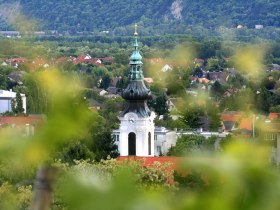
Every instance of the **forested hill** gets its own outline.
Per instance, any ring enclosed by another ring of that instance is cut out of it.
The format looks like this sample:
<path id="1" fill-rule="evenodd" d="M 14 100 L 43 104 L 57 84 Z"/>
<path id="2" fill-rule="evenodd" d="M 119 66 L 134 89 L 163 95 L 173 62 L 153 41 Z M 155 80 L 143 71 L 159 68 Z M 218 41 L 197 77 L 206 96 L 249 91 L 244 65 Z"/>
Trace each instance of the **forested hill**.
<path id="1" fill-rule="evenodd" d="M 280 27 L 280 0 L 180 0 L 86 0 L 49 0 L 45 1 L 39 0 L 21 0 L 17 3 L 13 0 L 0 0 L 0 16 L 4 19 L 6 8 L 14 4 L 18 4 L 20 9 L 26 16 L 34 18 L 40 23 L 39 25 L 43 30 L 94 31 L 106 30 L 115 31 L 120 34 L 125 33 L 125 27 L 137 22 L 148 30 L 156 32 L 170 33 L 181 33 L 188 27 L 201 27 L 209 29 L 222 27 L 233 28 L 240 24 L 252 28 L 258 24 L 264 25 L 265 27 L 270 26 Z M 2 21 L 0 30 L 10 28 Z"/>

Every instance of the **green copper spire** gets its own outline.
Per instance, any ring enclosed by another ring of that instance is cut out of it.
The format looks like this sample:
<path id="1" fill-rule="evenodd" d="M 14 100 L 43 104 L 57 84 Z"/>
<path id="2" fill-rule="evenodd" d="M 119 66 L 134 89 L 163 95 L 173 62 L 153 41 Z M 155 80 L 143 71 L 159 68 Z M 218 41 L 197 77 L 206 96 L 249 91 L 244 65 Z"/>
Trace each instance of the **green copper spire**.
<path id="1" fill-rule="evenodd" d="M 124 117 L 126 113 L 132 112 L 138 115 L 138 117 L 146 117 L 150 116 L 151 112 L 148 107 L 147 104 L 147 99 L 150 98 L 151 94 L 150 90 L 146 87 L 143 78 L 144 78 L 142 68 L 142 57 L 139 52 L 138 47 L 137 37 L 138 35 L 137 30 L 137 26 L 135 23 L 135 34 L 134 32 L 135 39 L 134 46 L 134 50 L 130 58 L 130 64 L 131 68 L 130 73 L 130 81 L 128 85 L 122 93 L 122 97 L 127 101 L 126 106 L 124 110 L 120 116 Z"/>
<path id="2" fill-rule="evenodd" d="M 135 30 L 134 35 L 135 39 L 134 46 L 134 50 L 130 58 L 130 62 L 131 68 L 130 72 L 131 74 L 131 80 L 142 80 L 144 78 L 142 68 L 142 57 L 139 52 L 138 47 L 139 46 L 138 43 L 137 39 L 138 35 L 137 28 L 137 24 L 135 24 Z"/>

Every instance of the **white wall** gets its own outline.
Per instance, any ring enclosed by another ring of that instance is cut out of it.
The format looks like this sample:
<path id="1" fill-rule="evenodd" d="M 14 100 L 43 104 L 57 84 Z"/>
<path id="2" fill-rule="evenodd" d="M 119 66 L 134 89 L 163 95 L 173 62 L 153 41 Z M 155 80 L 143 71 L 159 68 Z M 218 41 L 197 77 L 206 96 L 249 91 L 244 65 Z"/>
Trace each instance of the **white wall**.
<path id="1" fill-rule="evenodd" d="M 1 90 L 0 91 L 0 113 L 3 113 L 7 111 L 12 111 L 11 106 L 11 100 L 16 97 L 16 92 Z M 26 98 L 25 94 L 21 94 L 23 105 L 24 112 L 25 114 L 27 110 L 25 109 L 27 108 L 26 105 Z"/>
<path id="2" fill-rule="evenodd" d="M 153 121 L 155 116 L 153 112 L 150 117 L 141 118 L 137 118 L 139 117 L 134 113 L 128 113 L 123 117 L 119 118 L 121 122 L 119 132 L 120 130 L 119 143 L 119 148 L 120 156 L 128 156 L 128 135 L 132 132 L 136 134 L 136 156 L 149 156 L 154 156 L 154 125 Z M 151 154 L 149 155 L 148 152 L 148 135 L 149 131 L 151 134 Z M 134 122 L 131 121 L 132 117 L 134 120 Z"/>

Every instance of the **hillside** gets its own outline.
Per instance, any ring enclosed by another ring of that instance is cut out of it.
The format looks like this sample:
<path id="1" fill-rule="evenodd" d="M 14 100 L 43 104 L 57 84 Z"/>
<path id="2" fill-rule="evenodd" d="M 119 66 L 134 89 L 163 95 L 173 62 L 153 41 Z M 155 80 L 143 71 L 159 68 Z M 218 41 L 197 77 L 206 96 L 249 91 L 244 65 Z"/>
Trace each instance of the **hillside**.
<path id="1" fill-rule="evenodd" d="M 145 33 L 182 33 L 189 27 L 200 27 L 208 29 L 223 27 L 233 28 L 240 24 L 252 28 L 257 24 L 261 24 L 266 27 L 269 26 L 280 27 L 280 0 L 198 0 L 194 1 L 190 0 L 136 0 L 132 1 L 124 0 L 58 0 L 50 0 L 46 1 L 36 0 L 20 0 L 18 4 L 11 0 L 0 0 L 0 16 L 2 20 L 0 24 L 0 30 L 10 29 L 3 21 L 7 15 L 5 11 L 13 6 L 18 10 L 22 11 L 25 15 L 31 18 L 35 18 L 38 22 L 39 29 L 49 30 L 74 31 L 93 31 L 108 30 L 113 31 L 118 34 L 126 34 L 126 26 L 137 22 L 146 29 Z"/>

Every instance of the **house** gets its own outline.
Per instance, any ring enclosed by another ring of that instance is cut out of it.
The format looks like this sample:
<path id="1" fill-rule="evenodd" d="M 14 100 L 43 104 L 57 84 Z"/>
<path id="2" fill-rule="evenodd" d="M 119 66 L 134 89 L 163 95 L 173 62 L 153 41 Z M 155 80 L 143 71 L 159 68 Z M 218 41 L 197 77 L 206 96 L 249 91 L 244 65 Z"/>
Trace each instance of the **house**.
<path id="1" fill-rule="evenodd" d="M 168 98 L 168 100 L 166 101 L 168 108 L 169 112 L 174 111 L 172 110 L 177 111 L 178 110 L 176 106 L 177 102 L 178 104 L 178 99 L 176 98 Z"/>
<path id="2" fill-rule="evenodd" d="M 20 36 L 20 32 L 18 31 L 0 31 L 0 35 L 10 38 L 8 37 L 19 37 Z"/>
<path id="3" fill-rule="evenodd" d="M 236 88 L 230 88 L 226 90 L 223 95 L 222 98 L 230 97 L 230 96 L 235 94 L 239 92 L 240 91 Z"/>
<path id="4" fill-rule="evenodd" d="M 20 58 L 13 58 L 5 60 L 5 63 L 13 67 L 18 68 L 19 64 L 27 62 L 26 61 L 26 59 L 24 58 L 18 57 Z"/>
<path id="5" fill-rule="evenodd" d="M 79 61 L 82 63 L 83 63 L 93 58 L 88 54 L 82 54 L 78 56 L 77 59 Z"/>
<path id="6" fill-rule="evenodd" d="M 222 126 L 224 131 L 227 132 L 232 132 L 232 131 L 237 129 L 238 127 L 238 125 L 237 125 L 241 118 L 241 114 L 239 112 L 233 111 L 229 111 L 227 112 L 223 112 L 221 115 Z"/>
<path id="7" fill-rule="evenodd" d="M 110 86 L 112 87 L 108 87 L 107 90 L 108 94 L 114 94 L 114 95 L 118 94 L 121 90 L 118 88 L 114 87 Z"/>
<path id="8" fill-rule="evenodd" d="M 171 65 L 166 64 L 161 68 L 161 72 L 166 72 L 174 69 L 170 66 Z"/>
<path id="9" fill-rule="evenodd" d="M 238 127 L 238 134 L 244 137 L 249 137 L 253 135 L 254 138 L 254 133 L 253 133 L 255 116 L 253 115 L 254 116 L 241 118 L 240 123 Z"/>
<path id="10" fill-rule="evenodd" d="M 100 58 L 102 62 L 102 64 L 109 65 L 113 63 L 113 58 L 111 57 L 103 57 L 105 58 Z"/>
<path id="11" fill-rule="evenodd" d="M 22 80 L 23 82 L 23 76 L 26 75 L 26 72 L 22 71 L 13 71 L 15 72 L 11 72 L 8 76 L 8 79 L 13 82 L 17 83 L 17 84 L 21 85 L 23 84 Z"/>
<path id="12" fill-rule="evenodd" d="M 193 63 L 199 66 L 203 66 L 205 62 L 205 60 L 204 59 L 196 58 L 193 60 Z"/>
<path id="13" fill-rule="evenodd" d="M 0 116 L 0 129 L 4 129 L 5 128 L 10 127 L 14 129 L 18 129 L 22 134 L 23 136 L 27 136 L 34 135 L 35 129 L 37 126 L 45 121 L 45 117 L 40 115 L 38 116 L 22 116 L 18 117 L 12 116 Z"/>
<path id="14" fill-rule="evenodd" d="M 269 113 L 268 118 L 270 122 L 280 118 L 280 113 Z"/>
<path id="15" fill-rule="evenodd" d="M 220 84 L 225 85 L 227 83 L 229 76 L 229 74 L 225 72 L 220 71 L 218 72 L 208 72 L 207 74 L 207 78 L 213 82 L 218 81 Z"/>
<path id="16" fill-rule="evenodd" d="M 100 96 L 104 96 L 109 93 L 105 90 L 101 90 L 99 93 Z"/>
<path id="17" fill-rule="evenodd" d="M 32 60 L 31 63 L 28 63 L 29 68 L 33 70 L 37 70 L 35 69 L 40 68 L 42 67 L 45 68 L 49 67 L 49 60 L 46 59 L 46 58 L 39 56 L 38 56 Z"/>
<path id="18" fill-rule="evenodd" d="M 280 123 L 278 122 L 274 122 L 266 121 L 262 127 L 261 133 L 262 137 L 262 141 L 266 144 L 264 145 L 268 145 L 272 148 L 270 148 L 271 154 L 271 161 L 277 164 L 278 166 L 280 163 Z"/>
<path id="19" fill-rule="evenodd" d="M 4 90 L 0 90 L 0 113 L 9 112 L 13 111 L 12 110 L 12 100 L 16 98 L 16 92 L 12 92 L 12 90 L 8 91 Z M 22 99 L 23 105 L 24 113 L 26 113 L 26 98 L 25 94 L 20 94 Z"/>
<path id="20" fill-rule="evenodd" d="M 280 65 L 276 64 L 271 64 L 272 68 L 272 71 L 280 71 Z"/>
<path id="21" fill-rule="evenodd" d="M 36 31 L 35 30 L 34 35 L 39 36 L 40 36 L 40 37 L 45 35 L 46 33 L 43 31 Z"/>
<path id="22" fill-rule="evenodd" d="M 176 131 L 169 130 L 163 127 L 155 127 L 154 134 L 154 152 L 155 156 L 159 156 L 163 154 L 167 154 L 168 151 L 171 147 L 176 145 L 177 140 Z"/>
<path id="23" fill-rule="evenodd" d="M 262 29 L 265 27 L 262 25 L 255 25 L 255 29 L 259 29 L 257 30 Z"/>
<path id="24" fill-rule="evenodd" d="M 102 60 L 98 58 L 94 58 L 84 61 L 87 63 L 98 64 L 96 65 L 102 64 Z"/>
<path id="25" fill-rule="evenodd" d="M 144 77 L 144 81 L 149 85 L 151 85 L 153 83 L 153 79 L 149 77 L 146 77 L 145 79 Z"/>
<path id="26" fill-rule="evenodd" d="M 161 58 L 149 58 L 151 59 L 146 59 L 146 62 L 152 64 L 156 64 L 164 62 L 163 61 L 163 59 Z"/>
<path id="27" fill-rule="evenodd" d="M 100 104 L 97 100 L 91 99 L 87 99 L 88 104 L 88 108 L 93 111 L 98 110 L 100 110 L 101 106 L 101 102 Z"/>
<path id="28" fill-rule="evenodd" d="M 70 55 L 70 59 L 73 63 L 75 65 L 82 63 L 87 64 L 94 64 L 99 66 L 103 66 L 104 64 L 108 65 L 112 64 L 113 60 L 114 59 L 110 57 L 100 58 L 93 58 L 88 54 L 82 54 L 77 57 L 78 58 L 72 57 Z"/>
<path id="29" fill-rule="evenodd" d="M 207 84 L 211 81 L 206 78 L 197 78 L 196 81 L 201 84 Z"/>

